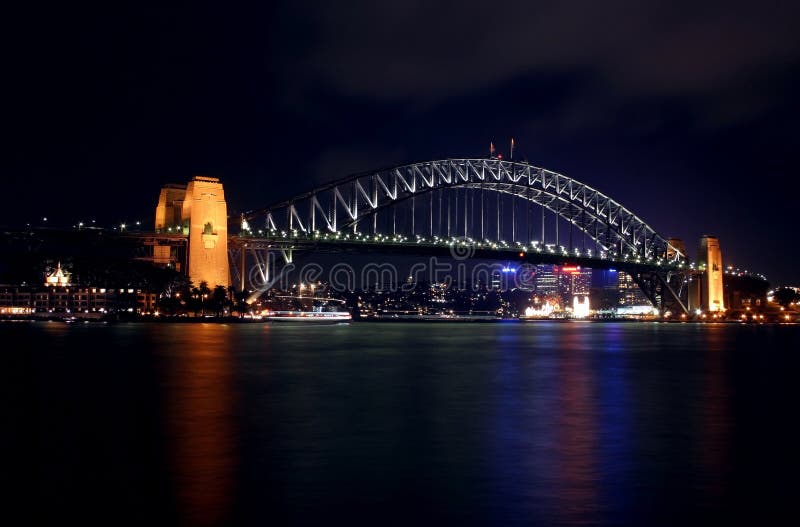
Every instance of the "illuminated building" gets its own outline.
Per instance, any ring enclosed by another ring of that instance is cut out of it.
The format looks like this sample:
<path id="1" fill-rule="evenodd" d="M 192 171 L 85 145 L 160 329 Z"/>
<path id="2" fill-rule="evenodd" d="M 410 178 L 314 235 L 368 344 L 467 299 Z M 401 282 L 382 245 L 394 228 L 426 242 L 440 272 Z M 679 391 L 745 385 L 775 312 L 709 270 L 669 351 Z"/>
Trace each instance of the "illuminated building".
<path id="1" fill-rule="evenodd" d="M 104 313 L 116 311 L 125 311 L 141 313 L 155 311 L 158 294 L 131 288 L 111 289 L 92 287 L 65 287 L 48 285 L 45 289 L 22 287 L 7 287 L 0 289 L 0 313 L 6 314 L 63 313 Z"/>
<path id="2" fill-rule="evenodd" d="M 582 302 L 578 294 L 573 297 L 573 317 L 578 318 L 584 318 L 590 315 L 590 303 L 588 295 L 584 296 Z"/>
<path id="3" fill-rule="evenodd" d="M 592 270 L 587 268 L 582 268 L 578 266 L 577 270 L 570 273 L 570 291 L 572 295 L 589 295 L 592 282 Z"/>
<path id="4" fill-rule="evenodd" d="M 560 305 L 565 307 L 571 304 L 572 300 L 571 291 L 571 273 L 577 269 L 577 267 L 571 266 L 561 266 L 563 267 L 554 266 L 554 273 L 556 274 L 557 290 L 560 301 Z"/>
<path id="5" fill-rule="evenodd" d="M 45 279 L 45 285 L 53 287 L 64 287 L 70 285 L 69 278 L 69 274 L 63 271 L 59 262 L 56 269 L 52 272 L 48 274 Z"/>
<path id="6" fill-rule="evenodd" d="M 538 307 L 527 306 L 523 314 L 520 318 L 524 319 L 527 318 L 548 318 L 553 314 L 555 306 L 549 302 L 544 302 Z"/>
<path id="7" fill-rule="evenodd" d="M 618 306 L 651 306 L 651 302 L 647 298 L 633 279 L 631 275 L 622 271 L 618 272 Z"/>
<path id="8" fill-rule="evenodd" d="M 583 296 L 589 295 L 591 287 L 592 275 L 591 269 L 573 265 L 568 265 L 554 268 L 557 274 L 558 293 L 562 300 L 562 305 L 570 305 L 574 296 L 579 295 Z"/>
<path id="9" fill-rule="evenodd" d="M 489 290 L 500 291 L 502 287 L 502 276 L 499 270 L 494 270 L 491 275 L 490 288 L 489 286 Z"/>
<path id="10" fill-rule="evenodd" d="M 537 295 L 543 296 L 554 295 L 558 293 L 558 281 L 554 266 L 550 265 L 537 265 L 535 273 L 535 288 Z"/>

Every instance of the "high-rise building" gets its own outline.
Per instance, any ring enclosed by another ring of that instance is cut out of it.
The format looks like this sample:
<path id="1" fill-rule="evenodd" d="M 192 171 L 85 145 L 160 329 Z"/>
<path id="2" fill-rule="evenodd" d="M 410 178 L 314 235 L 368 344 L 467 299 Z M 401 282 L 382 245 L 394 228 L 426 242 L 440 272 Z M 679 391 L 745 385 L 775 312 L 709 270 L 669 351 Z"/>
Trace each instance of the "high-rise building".
<path id="1" fill-rule="evenodd" d="M 554 273 L 556 274 L 558 289 L 558 294 L 561 300 L 561 306 L 568 306 L 572 304 L 571 285 L 571 273 L 578 268 L 577 267 L 571 266 L 554 266 Z"/>
<path id="2" fill-rule="evenodd" d="M 490 285 L 489 289 L 491 290 L 500 291 L 503 286 L 502 281 L 502 277 L 501 272 L 497 270 L 493 270 L 491 276 L 490 281 Z"/>
<path id="3" fill-rule="evenodd" d="M 592 270 L 588 268 L 582 268 L 579 266 L 577 271 L 571 273 L 571 295 L 589 295 L 592 283 Z"/>
<path id="4" fill-rule="evenodd" d="M 618 271 L 618 285 L 619 299 L 618 301 L 620 306 L 633 306 L 650 305 L 651 303 L 647 298 L 633 279 L 631 275 L 622 271 Z"/>
<path id="5" fill-rule="evenodd" d="M 558 278 L 553 265 L 536 265 L 535 278 L 534 277 L 536 294 L 541 296 L 554 295 L 558 293 Z"/>
<path id="6" fill-rule="evenodd" d="M 564 305 L 571 305 L 574 295 L 589 295 L 591 289 L 592 273 L 591 269 L 575 265 L 570 265 L 553 268 L 557 275 L 558 293 L 562 300 Z"/>
<path id="7" fill-rule="evenodd" d="M 610 309 L 618 306 L 618 273 L 616 269 L 594 269 L 592 273 L 592 280 L 593 306 L 598 309 Z"/>

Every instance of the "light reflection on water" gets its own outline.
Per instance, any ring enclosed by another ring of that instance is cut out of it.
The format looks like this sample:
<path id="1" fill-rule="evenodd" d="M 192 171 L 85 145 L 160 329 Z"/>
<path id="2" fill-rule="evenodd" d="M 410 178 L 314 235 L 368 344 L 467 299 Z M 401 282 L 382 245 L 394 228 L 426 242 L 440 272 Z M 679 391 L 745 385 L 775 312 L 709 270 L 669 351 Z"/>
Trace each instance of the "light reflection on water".
<path id="1" fill-rule="evenodd" d="M 165 437 L 169 438 L 168 455 L 174 470 L 174 480 L 179 507 L 184 513 L 183 518 L 187 525 L 218 525 L 227 518 L 233 499 L 237 442 L 238 436 L 234 412 L 233 357 L 229 348 L 229 326 L 199 324 L 188 327 L 172 327 L 173 331 L 164 335 L 166 347 L 174 352 L 168 354 L 168 366 L 165 370 L 166 377 L 163 387 L 165 398 Z"/>
<path id="2" fill-rule="evenodd" d="M 712 520 L 764 520 L 792 507 L 788 491 L 797 472 L 796 436 L 780 423 L 794 411 L 800 328 L 643 324 L 537 323 L 533 324 L 363 324 L 315 327 L 253 325 L 167 324 L 70 327 L 59 325 L 0 326 L 0 334 L 26 345 L 16 348 L 35 385 L 37 444 L 41 445 L 38 498 L 87 515 L 84 498 L 89 493 L 111 510 L 130 510 L 134 524 L 155 516 L 188 525 L 243 524 L 315 524 L 334 521 L 406 525 L 410 523 L 659 525 Z"/>

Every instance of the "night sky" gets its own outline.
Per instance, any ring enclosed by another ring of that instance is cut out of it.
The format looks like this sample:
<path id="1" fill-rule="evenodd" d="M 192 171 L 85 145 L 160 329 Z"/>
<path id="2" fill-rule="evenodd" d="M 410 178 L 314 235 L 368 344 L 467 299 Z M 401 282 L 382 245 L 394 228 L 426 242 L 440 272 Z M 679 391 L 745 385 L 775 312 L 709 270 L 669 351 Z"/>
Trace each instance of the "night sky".
<path id="1" fill-rule="evenodd" d="M 797 155 L 800 150 L 800 30 L 800 4 L 789 2 L 721 2 L 717 5 L 677 1 L 603 2 L 369 1 L 267 2 L 259 9 L 239 9 L 222 2 L 178 6 L 106 3 L 90 7 L 64 2 L 5 11 L 2 35 L 3 137 L 0 161 L 4 192 L 0 224 L 15 226 L 49 217 L 50 224 L 67 225 L 92 219 L 107 224 L 140 219 L 151 224 L 160 185 L 186 181 L 196 173 L 222 178 L 231 211 L 254 209 L 351 173 L 412 161 L 487 155 L 490 140 L 506 155 L 510 137 L 516 138 L 518 156 L 596 187 L 630 208 L 662 234 L 680 236 L 693 248 L 703 233 L 719 235 L 726 263 L 765 273 L 772 283 L 800 283 Z"/>

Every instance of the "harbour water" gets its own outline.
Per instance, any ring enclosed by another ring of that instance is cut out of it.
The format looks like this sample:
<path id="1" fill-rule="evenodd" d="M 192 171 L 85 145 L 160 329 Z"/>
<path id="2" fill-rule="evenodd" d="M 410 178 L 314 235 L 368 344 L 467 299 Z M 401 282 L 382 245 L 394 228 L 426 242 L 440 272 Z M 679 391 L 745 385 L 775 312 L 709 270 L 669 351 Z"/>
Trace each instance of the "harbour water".
<path id="1" fill-rule="evenodd" d="M 12 474 L 33 504 L 25 509 L 29 523 L 61 524 L 74 517 L 84 523 L 218 525 L 422 525 L 594 525 L 771 524 L 795 510 L 799 472 L 797 421 L 800 326 L 631 323 L 357 324 L 312 327 L 262 324 L 75 324 L 26 322 L 1 324 L 5 422 L 4 457 L 14 460 Z"/>

